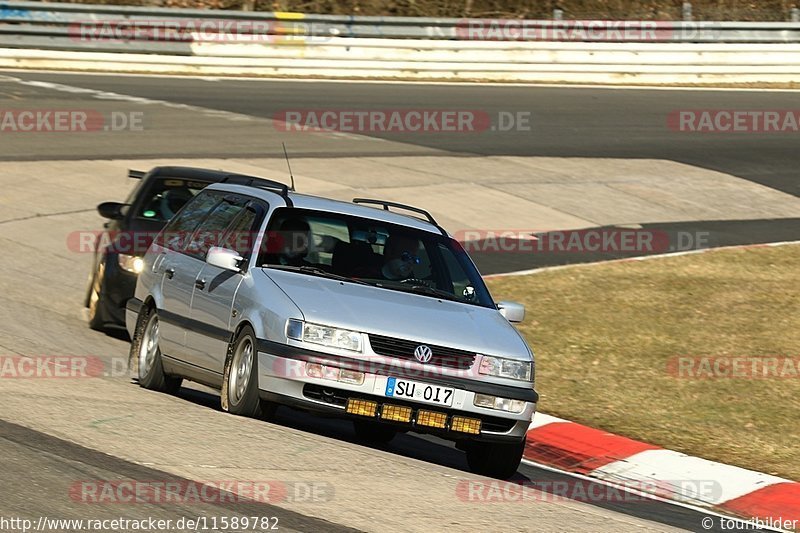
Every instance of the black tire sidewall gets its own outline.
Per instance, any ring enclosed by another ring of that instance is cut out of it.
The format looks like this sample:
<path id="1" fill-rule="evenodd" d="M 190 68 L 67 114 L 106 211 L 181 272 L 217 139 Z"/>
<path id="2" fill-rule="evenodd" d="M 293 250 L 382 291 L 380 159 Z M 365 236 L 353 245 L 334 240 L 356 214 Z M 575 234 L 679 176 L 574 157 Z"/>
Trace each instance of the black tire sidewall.
<path id="1" fill-rule="evenodd" d="M 139 366 L 139 359 L 142 341 L 144 334 L 150 323 L 151 319 L 154 315 L 158 319 L 156 310 L 147 306 L 139 318 L 134 341 L 131 348 L 131 358 L 135 358 L 135 365 L 140 386 L 152 390 L 163 391 L 167 390 L 165 375 L 164 374 L 160 348 L 156 352 L 153 363 L 150 367 L 149 371 L 142 377 Z"/>

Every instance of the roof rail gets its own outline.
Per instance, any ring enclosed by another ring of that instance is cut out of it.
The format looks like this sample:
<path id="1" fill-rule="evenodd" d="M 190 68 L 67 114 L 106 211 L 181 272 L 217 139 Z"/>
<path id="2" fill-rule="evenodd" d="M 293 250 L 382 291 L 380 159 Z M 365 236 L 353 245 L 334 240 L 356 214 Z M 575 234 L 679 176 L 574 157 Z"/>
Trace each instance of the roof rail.
<path id="1" fill-rule="evenodd" d="M 142 179 L 146 176 L 147 172 L 137 170 L 129 169 L 128 173 L 128 177 L 134 179 Z"/>
<path id="2" fill-rule="evenodd" d="M 438 227 L 439 225 L 430 213 L 423 209 L 395 202 L 382 200 L 362 198 L 354 198 L 352 203 L 361 204 L 373 204 L 382 206 L 384 210 L 388 211 L 389 207 L 393 207 L 409 211 L 420 214 L 426 217 L 428 222 Z"/>
<path id="3" fill-rule="evenodd" d="M 229 174 L 219 182 L 222 183 L 250 186 L 267 190 L 278 193 L 286 199 L 288 204 L 289 199 L 288 195 L 290 191 L 289 186 L 283 183 L 264 178 L 235 174 Z"/>

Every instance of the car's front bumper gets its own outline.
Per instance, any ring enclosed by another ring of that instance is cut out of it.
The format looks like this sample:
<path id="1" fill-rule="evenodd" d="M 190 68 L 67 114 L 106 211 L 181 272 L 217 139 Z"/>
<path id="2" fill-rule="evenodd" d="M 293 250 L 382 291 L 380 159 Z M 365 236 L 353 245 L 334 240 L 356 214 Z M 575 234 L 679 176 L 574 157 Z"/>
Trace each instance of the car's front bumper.
<path id="1" fill-rule="evenodd" d="M 134 296 L 138 276 L 119 267 L 116 254 L 109 254 L 106 264 L 102 290 L 103 298 L 105 307 L 107 323 L 115 325 L 124 326 L 126 322 L 126 305 L 128 300 Z"/>
<path id="2" fill-rule="evenodd" d="M 443 380 L 441 376 L 403 376 L 403 368 L 395 368 L 385 365 L 353 365 L 352 361 L 332 358 L 326 354 L 300 352 L 295 348 L 261 340 L 258 353 L 259 385 L 262 398 L 297 407 L 331 414 L 394 424 L 401 430 L 435 434 L 451 440 L 518 441 L 524 437 L 535 412 L 538 396 L 532 388 L 502 386 L 473 380 Z M 449 407 L 385 396 L 387 381 L 391 377 L 406 378 L 419 383 L 446 386 L 454 389 L 453 402 Z M 305 366 L 310 362 L 364 372 L 364 383 L 356 384 L 309 376 Z M 525 401 L 523 412 L 515 413 L 475 406 L 474 399 L 477 392 Z M 387 422 L 379 417 L 384 405 L 400 405 L 409 407 L 414 411 L 410 422 Z M 364 399 L 376 402 L 379 406 L 374 417 L 351 415 L 345 411 L 349 399 Z M 417 419 L 419 409 L 447 414 L 446 428 L 436 428 L 420 425 Z M 467 433 L 451 430 L 453 415 L 481 420 L 480 434 Z"/>

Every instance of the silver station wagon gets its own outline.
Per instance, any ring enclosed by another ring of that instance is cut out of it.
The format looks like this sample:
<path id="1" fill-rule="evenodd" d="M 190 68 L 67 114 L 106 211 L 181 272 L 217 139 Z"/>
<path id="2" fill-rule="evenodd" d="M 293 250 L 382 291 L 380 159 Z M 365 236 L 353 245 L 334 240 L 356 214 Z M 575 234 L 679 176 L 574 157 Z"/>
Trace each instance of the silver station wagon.
<path id="1" fill-rule="evenodd" d="M 470 257 L 425 210 L 387 201 L 356 199 L 351 203 L 296 193 L 284 184 L 260 178 L 231 174 L 195 195 L 161 232 L 147 251 L 134 296 L 126 305 L 126 325 L 132 339 L 131 364 L 142 388 L 175 393 L 184 378 L 220 389 L 222 409 L 234 414 L 269 419 L 279 404 L 351 418 L 358 438 L 373 444 L 387 443 L 399 432 L 429 433 L 456 442 L 474 473 L 504 478 L 512 477 L 519 465 L 538 397 L 534 387 L 534 353 L 511 323 L 523 320 L 524 307 L 511 302 L 494 302 Z"/>

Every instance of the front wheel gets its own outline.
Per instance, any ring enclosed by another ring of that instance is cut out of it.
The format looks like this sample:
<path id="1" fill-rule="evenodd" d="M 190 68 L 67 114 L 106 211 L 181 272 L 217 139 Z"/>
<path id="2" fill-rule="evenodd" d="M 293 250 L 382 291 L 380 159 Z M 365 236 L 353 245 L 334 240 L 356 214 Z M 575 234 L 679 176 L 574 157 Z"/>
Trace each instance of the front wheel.
<path id="1" fill-rule="evenodd" d="M 133 367 L 138 375 L 139 385 L 147 389 L 174 394 L 180 389 L 182 378 L 165 375 L 159 344 L 159 320 L 156 310 L 146 306 L 140 314 L 131 347 L 129 359 L 133 362 Z"/>
<path id="2" fill-rule="evenodd" d="M 88 323 L 90 328 L 97 331 L 104 331 L 105 321 L 105 302 L 102 294 L 103 282 L 105 275 L 105 264 L 102 258 L 97 266 L 91 279 L 86 300 L 86 306 L 88 309 Z"/>
<path id="3" fill-rule="evenodd" d="M 480 475 L 502 479 L 508 479 L 515 474 L 521 462 L 525 446 L 525 439 L 517 443 L 495 443 L 475 442 L 469 443 L 466 447 L 466 457 L 471 472 Z"/>
<path id="4" fill-rule="evenodd" d="M 258 360 L 255 334 L 251 326 L 245 326 L 230 345 L 223 372 L 223 383 L 221 391 L 221 406 L 223 410 L 237 415 L 255 418 L 271 418 L 276 409 L 274 404 L 260 399 L 258 384 Z"/>

